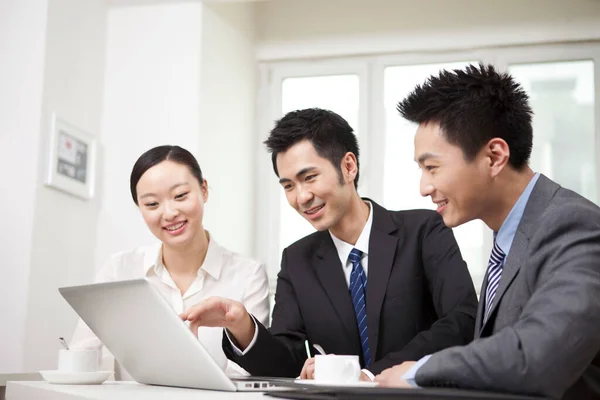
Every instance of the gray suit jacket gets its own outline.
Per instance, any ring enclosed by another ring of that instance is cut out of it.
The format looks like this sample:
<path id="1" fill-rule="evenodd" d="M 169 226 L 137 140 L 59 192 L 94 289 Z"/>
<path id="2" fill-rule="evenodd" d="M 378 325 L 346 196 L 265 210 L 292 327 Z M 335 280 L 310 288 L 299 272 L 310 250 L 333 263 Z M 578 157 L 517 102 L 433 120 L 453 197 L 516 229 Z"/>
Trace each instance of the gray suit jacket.
<path id="1" fill-rule="evenodd" d="M 422 386 L 448 386 L 549 396 L 553 398 L 576 399 L 600 398 L 600 208 L 584 198 L 541 175 L 532 192 L 519 225 L 506 261 L 490 317 L 483 323 L 483 304 L 479 305 L 476 321 L 475 340 L 467 346 L 453 347 L 434 354 L 417 372 L 416 383 Z M 486 291 L 487 275 L 481 293 Z"/>

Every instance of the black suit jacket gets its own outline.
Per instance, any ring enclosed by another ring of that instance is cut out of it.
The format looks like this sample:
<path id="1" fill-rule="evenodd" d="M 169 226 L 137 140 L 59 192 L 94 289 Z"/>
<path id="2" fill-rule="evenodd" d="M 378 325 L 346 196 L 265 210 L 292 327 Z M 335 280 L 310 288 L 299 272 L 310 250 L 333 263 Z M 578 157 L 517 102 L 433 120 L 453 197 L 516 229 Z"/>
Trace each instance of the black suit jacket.
<path id="1" fill-rule="evenodd" d="M 390 212 L 370 200 L 372 205 L 373 220 L 369 243 L 368 280 L 366 291 L 367 322 L 370 347 L 373 363 L 368 369 L 375 375 L 384 369 L 408 360 L 418 360 L 423 356 L 451 346 L 468 344 L 473 338 L 477 300 L 472 281 L 451 230 L 446 227 L 438 214 L 432 211 L 418 210 Z M 284 250 L 277 285 L 271 329 L 267 329 L 259 323 L 257 340 L 244 356 L 236 355 L 227 337 L 223 336 L 223 348 L 227 357 L 255 375 L 293 377 L 298 376 L 307 357 L 304 345 L 304 340 L 321 345 L 327 353 L 360 355 L 362 365 L 362 354 L 354 309 L 339 257 L 329 232 L 325 231 L 312 234 L 296 242 Z"/>

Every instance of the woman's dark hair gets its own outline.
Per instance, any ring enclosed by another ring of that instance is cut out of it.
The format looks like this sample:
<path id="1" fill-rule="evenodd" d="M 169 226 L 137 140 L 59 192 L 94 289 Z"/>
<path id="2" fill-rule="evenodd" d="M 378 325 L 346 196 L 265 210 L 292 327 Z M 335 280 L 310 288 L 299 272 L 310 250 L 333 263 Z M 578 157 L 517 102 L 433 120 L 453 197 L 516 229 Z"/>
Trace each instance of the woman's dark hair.
<path id="1" fill-rule="evenodd" d="M 192 174 L 196 177 L 201 186 L 204 181 L 201 169 L 195 157 L 187 150 L 178 146 L 164 145 L 150 149 L 140 156 L 133 167 L 130 178 L 130 188 L 132 197 L 135 204 L 138 205 L 137 196 L 137 191 L 136 186 L 142 176 L 147 170 L 164 161 L 172 161 L 179 164 L 187 166 Z"/>

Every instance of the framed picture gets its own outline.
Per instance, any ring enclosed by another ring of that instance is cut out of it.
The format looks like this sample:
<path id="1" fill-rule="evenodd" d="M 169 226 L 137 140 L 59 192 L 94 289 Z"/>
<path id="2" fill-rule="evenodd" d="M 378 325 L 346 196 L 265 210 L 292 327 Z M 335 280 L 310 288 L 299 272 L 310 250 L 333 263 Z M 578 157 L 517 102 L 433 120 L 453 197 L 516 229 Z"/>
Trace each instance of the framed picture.
<path id="1" fill-rule="evenodd" d="M 96 140 L 93 136 L 70 124 L 63 120 L 55 112 L 52 116 L 48 174 L 46 181 L 46 185 L 85 199 L 90 199 L 94 196 L 95 176 Z"/>

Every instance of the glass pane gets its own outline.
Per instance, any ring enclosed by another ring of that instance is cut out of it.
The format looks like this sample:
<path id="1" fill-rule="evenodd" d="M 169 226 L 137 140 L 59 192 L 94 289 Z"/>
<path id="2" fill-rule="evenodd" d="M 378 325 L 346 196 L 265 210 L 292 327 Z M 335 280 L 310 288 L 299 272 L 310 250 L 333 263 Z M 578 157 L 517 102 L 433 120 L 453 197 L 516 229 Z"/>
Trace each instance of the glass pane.
<path id="1" fill-rule="evenodd" d="M 315 107 L 332 110 L 347 120 L 358 137 L 359 87 L 359 77 L 355 75 L 335 75 L 333 76 L 325 76 L 290 78 L 284 80 L 282 84 L 282 115 L 290 111 L 305 108 Z M 280 192 L 280 232 L 279 243 L 280 253 L 288 246 L 299 239 L 315 231 L 311 224 L 298 214 L 288 203 L 283 190 Z"/>
<path id="2" fill-rule="evenodd" d="M 418 84 L 422 84 L 428 77 L 444 69 L 461 69 L 470 64 L 476 64 L 477 61 L 389 67 L 384 70 L 384 99 L 386 126 L 385 138 L 384 181 L 384 205 L 390 209 L 413 209 L 417 208 L 434 209 L 434 205 L 429 197 L 421 197 L 419 188 L 420 171 L 414 159 L 414 137 L 416 126 L 400 117 L 396 109 L 397 103 L 407 96 Z M 484 242 L 485 232 L 490 230 L 480 221 L 472 221 L 453 229 L 457 241 L 461 250 L 462 255 L 468 266 L 476 288 L 479 291 L 487 265 L 488 250 L 492 247 Z"/>
<path id="3" fill-rule="evenodd" d="M 595 172 L 594 66 L 593 61 L 569 61 L 560 62 L 512 65 L 509 69 L 510 73 L 520 82 L 529 94 L 534 113 L 533 124 L 534 138 L 531 165 L 534 170 L 544 174 L 567 188 L 575 191 L 593 201 L 597 202 Z"/>
<path id="4" fill-rule="evenodd" d="M 282 115 L 294 110 L 315 107 L 326 109 L 333 111 L 345 118 L 355 131 L 355 134 L 358 136 L 359 82 L 359 77 L 356 75 L 334 75 L 332 76 L 325 76 L 290 78 L 285 79 L 282 84 Z"/>

